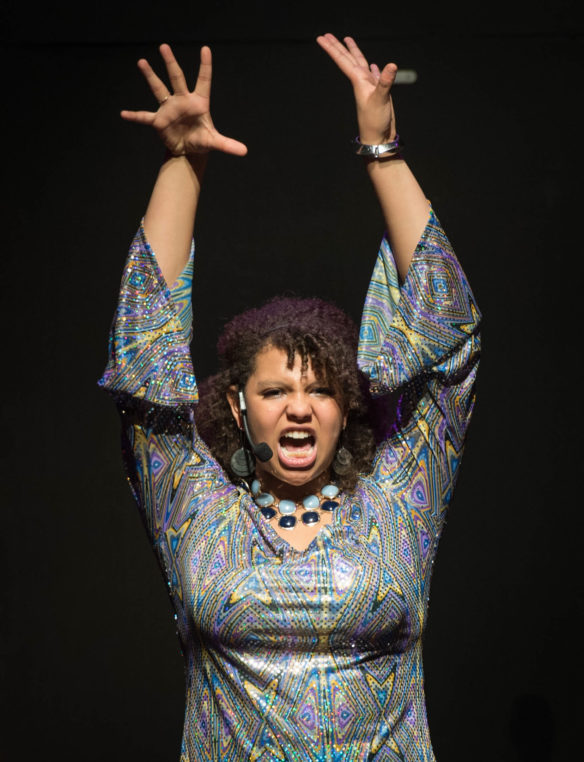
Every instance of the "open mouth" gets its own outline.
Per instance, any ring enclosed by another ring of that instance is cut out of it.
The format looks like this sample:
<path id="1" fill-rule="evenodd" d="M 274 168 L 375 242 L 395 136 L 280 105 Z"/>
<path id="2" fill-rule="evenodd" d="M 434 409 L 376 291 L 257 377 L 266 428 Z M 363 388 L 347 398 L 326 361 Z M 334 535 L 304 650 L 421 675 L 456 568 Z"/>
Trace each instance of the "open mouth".
<path id="1" fill-rule="evenodd" d="M 278 455 L 280 460 L 285 466 L 295 468 L 311 466 L 316 458 L 316 453 L 317 449 L 315 436 L 309 431 L 303 430 L 288 430 L 280 438 L 278 444 Z"/>

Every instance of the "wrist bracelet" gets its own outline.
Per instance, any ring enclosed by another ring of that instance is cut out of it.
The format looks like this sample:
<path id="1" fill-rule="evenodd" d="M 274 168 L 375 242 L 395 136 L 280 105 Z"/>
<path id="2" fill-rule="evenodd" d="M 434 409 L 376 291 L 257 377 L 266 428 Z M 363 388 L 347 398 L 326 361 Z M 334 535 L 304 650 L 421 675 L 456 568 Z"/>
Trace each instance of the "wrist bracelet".
<path id="1" fill-rule="evenodd" d="M 363 157 L 372 158 L 376 160 L 399 156 L 401 146 L 398 133 L 391 142 L 380 144 L 362 144 L 358 135 L 353 141 L 353 144 L 357 146 L 356 154 Z"/>

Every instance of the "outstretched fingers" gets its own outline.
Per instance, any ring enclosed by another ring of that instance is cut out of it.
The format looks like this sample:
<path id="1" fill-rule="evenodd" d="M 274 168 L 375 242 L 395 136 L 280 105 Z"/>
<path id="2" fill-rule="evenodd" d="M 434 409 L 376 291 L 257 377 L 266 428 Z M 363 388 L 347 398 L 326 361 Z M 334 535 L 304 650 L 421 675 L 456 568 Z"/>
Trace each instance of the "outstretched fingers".
<path id="1" fill-rule="evenodd" d="M 169 79 L 172 85 L 174 94 L 179 95 L 183 95 L 188 94 L 188 86 L 182 70 L 175 58 L 171 48 L 168 44 L 161 44 L 159 50 L 165 64 Z"/>
<path id="2" fill-rule="evenodd" d="M 138 67 L 143 75 L 153 94 L 159 104 L 163 102 L 168 97 L 169 93 L 167 86 L 164 83 L 156 74 L 146 59 L 140 59 L 138 62 Z"/>
<path id="3" fill-rule="evenodd" d="M 332 33 L 326 33 L 318 37 L 317 38 L 318 42 L 333 56 L 349 58 L 348 50 Z"/>
<path id="4" fill-rule="evenodd" d="M 317 42 L 321 47 L 331 58 L 345 75 L 350 78 L 355 75 L 356 67 L 356 61 L 345 46 L 340 43 L 334 35 L 328 33 L 317 38 Z"/>
<path id="5" fill-rule="evenodd" d="M 379 85 L 380 89 L 392 87 L 398 67 L 393 63 L 387 64 L 381 71 L 375 63 L 370 64 L 353 38 L 348 36 L 343 38 L 344 44 L 339 41 L 334 35 L 328 33 L 317 38 L 317 42 L 328 54 L 341 70 L 354 84 L 364 78 L 368 81 Z"/>
<path id="6" fill-rule="evenodd" d="M 121 110 L 120 115 L 124 120 L 147 125 L 152 125 L 156 116 L 156 112 Z"/>
<path id="7" fill-rule="evenodd" d="M 200 63 L 198 75 L 195 87 L 195 93 L 201 97 L 209 99 L 211 91 L 212 71 L 212 56 L 210 48 L 207 46 L 202 46 L 200 53 Z"/>
<path id="8" fill-rule="evenodd" d="M 369 69 L 369 64 L 367 60 L 358 46 L 352 37 L 345 37 L 344 41 L 349 51 L 353 57 L 356 63 L 362 68 Z"/>

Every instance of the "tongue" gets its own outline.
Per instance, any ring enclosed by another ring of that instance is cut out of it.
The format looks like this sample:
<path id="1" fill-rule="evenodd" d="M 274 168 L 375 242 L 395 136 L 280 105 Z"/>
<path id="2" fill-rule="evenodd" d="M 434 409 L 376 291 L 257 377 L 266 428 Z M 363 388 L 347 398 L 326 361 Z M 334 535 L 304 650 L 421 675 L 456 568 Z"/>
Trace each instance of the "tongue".
<path id="1" fill-rule="evenodd" d="M 282 437 L 281 442 L 281 446 L 288 450 L 293 450 L 296 452 L 306 452 L 310 450 L 313 444 L 312 438 L 300 439 L 289 437 Z"/>
<path id="2" fill-rule="evenodd" d="M 292 467 L 308 467 L 316 460 L 316 445 L 311 439 L 305 440 L 293 440 L 293 446 L 287 438 L 282 438 L 279 443 L 278 454 L 280 460 L 285 466 Z"/>

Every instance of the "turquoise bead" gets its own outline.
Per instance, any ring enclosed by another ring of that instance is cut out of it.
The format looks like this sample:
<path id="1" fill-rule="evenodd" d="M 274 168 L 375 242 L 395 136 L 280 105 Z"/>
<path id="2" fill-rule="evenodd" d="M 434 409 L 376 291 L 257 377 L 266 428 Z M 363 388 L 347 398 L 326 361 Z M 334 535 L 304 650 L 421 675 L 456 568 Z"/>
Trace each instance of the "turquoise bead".
<path id="1" fill-rule="evenodd" d="M 261 488 L 261 484 L 259 480 L 258 479 L 254 479 L 251 484 L 251 491 L 254 496 L 257 496 L 260 492 Z"/>
<path id="2" fill-rule="evenodd" d="M 336 497 L 339 493 L 339 489 L 336 485 L 328 484 L 321 489 L 321 494 L 325 497 L 331 499 Z"/>
<path id="3" fill-rule="evenodd" d="M 255 499 L 256 504 L 261 507 L 265 507 L 270 506 L 274 502 L 274 498 L 271 494 L 267 493 L 260 493 Z"/>
<path id="4" fill-rule="evenodd" d="M 293 514 L 296 510 L 296 505 L 293 501 L 289 500 L 280 500 L 278 507 L 279 512 L 283 515 L 288 515 Z"/>
<path id="5" fill-rule="evenodd" d="M 302 500 L 303 506 L 307 509 L 317 509 L 320 504 L 319 498 L 315 495 L 310 495 Z"/>

